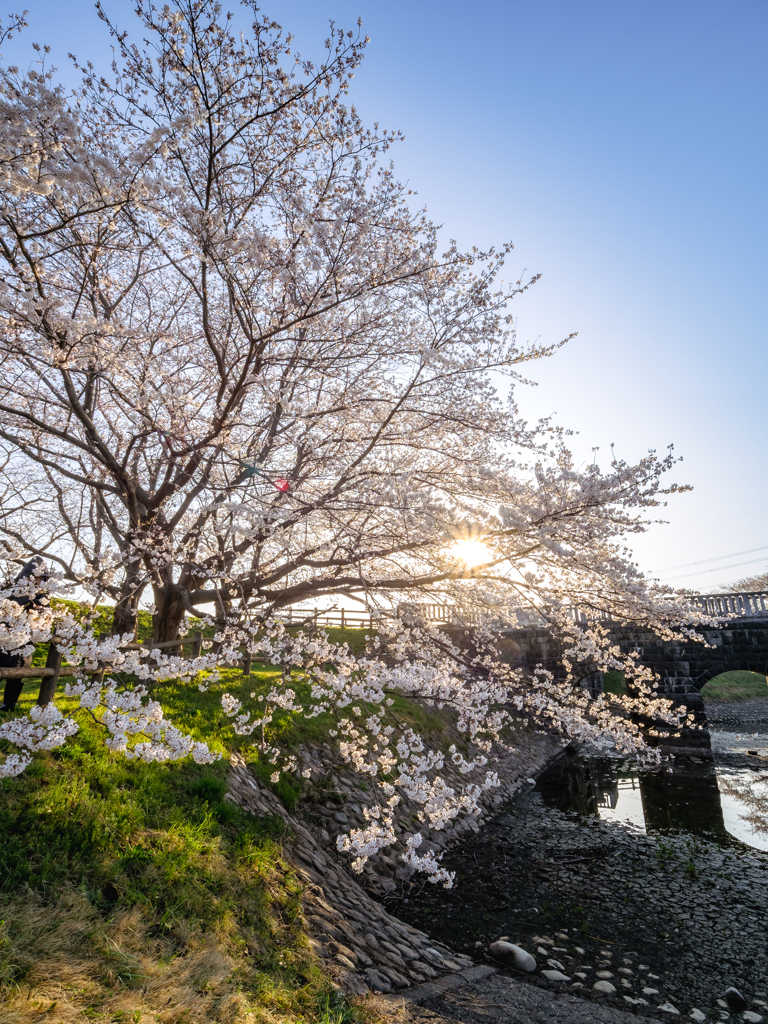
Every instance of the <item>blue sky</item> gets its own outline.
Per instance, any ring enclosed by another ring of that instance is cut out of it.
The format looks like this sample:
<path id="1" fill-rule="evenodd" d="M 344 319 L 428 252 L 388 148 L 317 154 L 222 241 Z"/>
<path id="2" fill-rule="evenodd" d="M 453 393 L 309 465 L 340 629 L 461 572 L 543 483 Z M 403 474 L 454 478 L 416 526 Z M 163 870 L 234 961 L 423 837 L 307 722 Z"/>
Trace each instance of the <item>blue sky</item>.
<path id="1" fill-rule="evenodd" d="M 371 39 L 366 60 L 354 81 L 353 98 L 365 119 L 403 130 L 407 139 L 392 152 L 398 171 L 459 244 L 485 246 L 508 239 L 515 243 L 509 278 L 526 268 L 544 278 L 517 306 L 519 335 L 550 342 L 578 330 L 578 338 L 548 362 L 529 368 L 541 386 L 518 395 L 521 406 L 532 419 L 550 413 L 579 432 L 573 444 L 581 460 L 607 459 L 611 442 L 627 460 L 672 443 L 684 460 L 675 477 L 696 489 L 673 499 L 663 514 L 671 525 L 656 527 L 634 545 L 641 565 L 672 583 L 706 591 L 768 565 L 768 530 L 767 432 L 765 428 L 767 242 L 768 4 L 695 0 L 568 0 L 444 2 L 417 0 L 276 0 L 263 10 L 293 32 L 302 53 L 319 55 L 329 18 L 353 28 L 359 15 Z M 68 50 L 106 65 L 109 43 L 89 0 L 26 0 L 31 29 L 4 51 L 19 61 L 31 40 L 52 44 L 54 63 L 64 70 Z M 127 0 L 103 0 L 127 28 L 133 20 Z"/>

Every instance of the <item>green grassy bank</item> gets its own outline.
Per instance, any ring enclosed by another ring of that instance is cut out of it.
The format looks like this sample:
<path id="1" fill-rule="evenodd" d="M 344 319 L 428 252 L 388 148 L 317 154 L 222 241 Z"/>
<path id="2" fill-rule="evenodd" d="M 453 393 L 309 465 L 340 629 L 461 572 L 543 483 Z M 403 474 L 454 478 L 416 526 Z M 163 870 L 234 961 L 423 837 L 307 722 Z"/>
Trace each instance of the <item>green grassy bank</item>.
<path id="1" fill-rule="evenodd" d="M 0 999 L 3 1023 L 112 1021 L 160 1024 L 275 1022 L 341 1024 L 360 1015 L 337 995 L 308 949 L 301 916 L 301 884 L 280 854 L 285 827 L 281 818 L 255 818 L 225 800 L 229 752 L 240 748 L 262 776 L 271 771 L 232 729 L 219 704 L 222 688 L 244 695 L 269 686 L 277 672 L 261 665 L 247 680 L 234 671 L 204 694 L 193 686 L 167 682 L 152 688 L 172 723 L 223 754 L 216 764 L 145 764 L 112 754 L 103 745 L 101 727 L 63 696 L 56 701 L 63 710 L 75 713 L 81 731 L 62 748 L 39 757 L 23 775 L 0 783 Z M 286 715 L 277 725 L 289 745 L 312 737 Z M 39 680 L 26 685 L 18 710 L 27 711 L 36 698 Z M 277 788 L 285 803 L 292 804 L 299 795 L 288 779 Z"/>
<path id="2" fill-rule="evenodd" d="M 765 675 L 748 671 L 731 671 L 720 675 L 709 681 L 702 689 L 702 696 L 705 702 L 710 701 L 726 701 L 741 702 L 761 697 L 768 698 L 768 680 Z"/>

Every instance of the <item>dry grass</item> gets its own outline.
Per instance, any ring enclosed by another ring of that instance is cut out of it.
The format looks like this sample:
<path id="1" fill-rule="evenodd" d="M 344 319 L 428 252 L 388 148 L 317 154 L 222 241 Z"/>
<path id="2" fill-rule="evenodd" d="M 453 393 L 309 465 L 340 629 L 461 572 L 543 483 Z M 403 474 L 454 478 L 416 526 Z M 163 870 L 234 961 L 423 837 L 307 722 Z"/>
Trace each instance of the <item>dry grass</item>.
<path id="1" fill-rule="evenodd" d="M 52 904 L 30 890 L 2 905 L 0 967 L 3 977 L 2 1024 L 80 1024 L 97 1021 L 129 1021 L 133 1024 L 254 1024 L 317 1019 L 317 992 L 324 987 L 319 971 L 311 967 L 309 950 L 286 951 L 307 974 L 317 976 L 305 986 L 304 999 L 298 991 L 289 993 L 272 984 L 252 966 L 250 949 L 233 950 L 228 932 L 188 934 L 185 950 L 179 952 L 178 930 L 172 941 L 160 936 L 139 907 L 121 912 L 105 922 L 87 898 L 75 891 L 65 892 Z M 297 1004 L 305 1003 L 306 1015 L 296 1016 Z"/>

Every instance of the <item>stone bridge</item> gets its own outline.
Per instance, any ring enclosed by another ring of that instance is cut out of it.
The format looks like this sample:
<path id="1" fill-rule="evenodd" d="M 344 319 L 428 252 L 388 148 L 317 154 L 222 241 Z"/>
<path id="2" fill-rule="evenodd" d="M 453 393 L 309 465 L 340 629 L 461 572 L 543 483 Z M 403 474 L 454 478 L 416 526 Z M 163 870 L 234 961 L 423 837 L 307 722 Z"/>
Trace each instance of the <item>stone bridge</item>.
<path id="1" fill-rule="evenodd" d="M 700 595 L 697 600 L 708 614 L 730 616 L 727 622 L 717 627 L 703 627 L 698 630 L 705 638 L 706 644 L 694 641 L 676 642 L 662 641 L 653 633 L 630 623 L 616 623 L 604 618 L 610 639 L 625 653 L 637 652 L 641 663 L 654 671 L 660 678 L 659 691 L 665 695 L 682 697 L 698 694 L 707 682 L 721 673 L 736 670 L 748 670 L 768 675 L 768 592 Z M 506 655 L 512 662 L 531 669 L 540 664 L 557 675 L 562 673 L 559 663 L 561 648 L 548 631 L 537 625 L 504 630 L 501 646 L 507 648 Z M 587 621 L 586 616 L 576 610 L 574 617 L 576 621 Z"/>
<path id="2" fill-rule="evenodd" d="M 731 616 L 722 626 L 699 628 L 707 643 L 661 641 L 655 634 L 630 623 L 617 623 L 601 616 L 610 638 L 624 653 L 637 652 L 640 663 L 655 671 L 659 678 L 659 694 L 685 705 L 695 716 L 699 726 L 704 727 L 706 722 L 701 691 L 705 684 L 722 673 L 735 670 L 748 670 L 768 675 L 768 592 L 700 595 L 697 601 L 709 615 Z M 556 678 L 564 674 L 561 664 L 562 646 L 543 626 L 528 625 L 503 630 L 498 642 L 499 652 L 511 664 L 533 670 L 538 664 L 551 671 Z M 706 755 L 709 749 L 709 734 L 705 729 L 685 730 L 678 736 L 666 735 L 657 742 L 670 752 Z M 601 673 L 589 673 L 588 669 L 581 684 L 594 692 L 602 689 Z M 590 618 L 574 608 L 574 621 L 587 622 Z M 456 628 L 448 626 L 447 631 L 452 634 Z"/>

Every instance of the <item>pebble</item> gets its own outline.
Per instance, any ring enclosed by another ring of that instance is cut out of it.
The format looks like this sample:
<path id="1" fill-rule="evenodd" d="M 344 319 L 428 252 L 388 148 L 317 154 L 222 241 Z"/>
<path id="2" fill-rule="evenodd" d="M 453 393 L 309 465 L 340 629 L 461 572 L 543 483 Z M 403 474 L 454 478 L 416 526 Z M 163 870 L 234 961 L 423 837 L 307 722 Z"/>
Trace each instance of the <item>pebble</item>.
<path id="1" fill-rule="evenodd" d="M 566 982 L 572 980 L 567 975 L 557 970 L 550 969 L 548 970 L 543 970 L 541 973 L 544 977 L 551 981 L 562 982 Z"/>
<path id="2" fill-rule="evenodd" d="M 707 1020 L 706 1016 L 700 1009 L 696 1008 L 692 1008 L 689 1014 L 690 1019 L 698 1024 L 701 1024 Z"/>
<path id="3" fill-rule="evenodd" d="M 730 1009 L 738 1011 L 745 1010 L 747 1009 L 747 1002 L 741 993 L 734 987 L 729 987 L 724 994 L 725 1001 Z"/>
<path id="4" fill-rule="evenodd" d="M 643 987 L 642 991 L 644 995 L 659 995 L 659 990 L 649 987 Z"/>
<path id="5" fill-rule="evenodd" d="M 613 973 L 608 970 L 600 970 L 596 972 L 596 977 L 603 979 L 609 979 L 614 977 Z"/>
<path id="6" fill-rule="evenodd" d="M 605 995 L 612 995 L 616 993 L 616 987 L 607 980 L 601 980 L 593 983 L 593 991 Z"/>
<path id="7" fill-rule="evenodd" d="M 534 957 L 522 948 L 514 944 L 502 940 L 498 940 L 489 947 L 490 954 L 500 960 L 522 971 L 529 973 L 534 971 L 537 965 Z"/>
<path id="8" fill-rule="evenodd" d="M 670 1003 L 666 1002 L 657 1007 L 658 1010 L 665 1013 L 669 1013 L 675 1015 L 680 1015 L 680 1011 Z"/>
<path id="9" fill-rule="evenodd" d="M 753 1011 L 747 1010 L 742 1015 L 742 1020 L 751 1024 L 759 1024 L 765 1019 L 762 1015 L 757 1013 Z"/>

